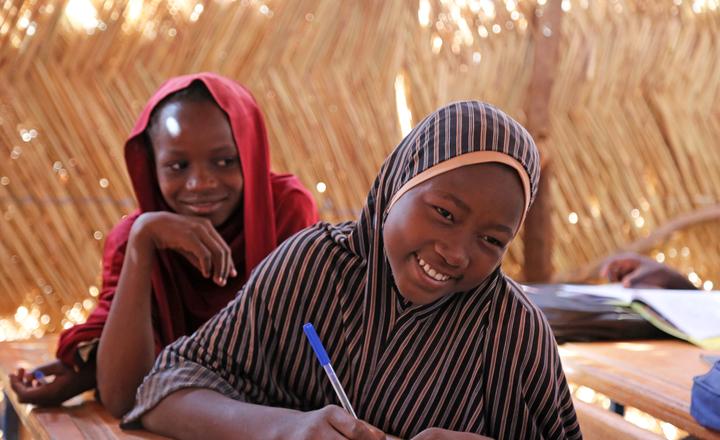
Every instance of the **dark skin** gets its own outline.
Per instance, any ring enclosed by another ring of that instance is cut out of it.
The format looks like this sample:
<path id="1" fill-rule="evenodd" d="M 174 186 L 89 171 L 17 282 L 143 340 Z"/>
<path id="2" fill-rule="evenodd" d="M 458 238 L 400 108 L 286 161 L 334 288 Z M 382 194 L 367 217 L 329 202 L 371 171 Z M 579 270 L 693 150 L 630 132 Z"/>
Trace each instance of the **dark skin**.
<path id="1" fill-rule="evenodd" d="M 113 416 L 120 417 L 132 407 L 136 390 L 155 360 L 155 347 L 151 315 L 151 273 L 155 250 L 170 249 L 182 254 L 206 277 L 223 287 L 229 278 L 238 275 L 232 260 L 231 250 L 215 228 L 227 221 L 242 200 L 243 182 L 238 153 L 227 118 L 214 102 L 181 101 L 167 103 L 159 112 L 156 125 L 149 131 L 153 149 L 159 186 L 164 199 L 172 211 L 150 212 L 140 215 L 133 225 L 129 237 L 122 270 L 109 315 L 99 343 L 96 369 L 92 365 L 76 373 L 58 361 L 40 368 L 49 376 L 54 376 L 54 382 L 42 384 L 32 379 L 29 372 L 19 371 L 11 377 L 11 384 L 21 402 L 53 406 L 81 392 L 97 386 L 104 404 Z"/>
<path id="2" fill-rule="evenodd" d="M 11 385 L 21 403 L 30 403 L 42 406 L 52 406 L 59 405 L 66 400 L 96 387 L 95 370 L 95 365 L 89 365 L 77 372 L 58 361 L 56 361 L 37 368 L 30 372 L 20 367 L 15 374 L 10 374 Z M 40 371 L 47 377 L 54 377 L 53 381 L 42 384 L 34 376 L 34 371 Z"/>
<path id="3" fill-rule="evenodd" d="M 142 417 L 143 426 L 150 431 L 178 439 L 193 439 L 202 438 L 225 439 L 302 440 L 339 440 L 343 439 L 364 440 L 380 440 L 386 438 L 380 430 L 364 422 L 354 418 L 342 408 L 332 405 L 314 411 L 304 412 L 288 409 L 264 406 L 236 401 L 212 390 L 191 388 L 181 390 L 171 394 L 165 398 L 154 408 Z"/>
<path id="4" fill-rule="evenodd" d="M 403 297 L 414 304 L 427 304 L 447 295 L 470 290 L 478 286 L 499 266 L 508 247 L 518 230 L 524 209 L 524 195 L 519 177 L 515 171 L 503 165 L 489 163 L 462 167 L 435 177 L 413 188 L 402 196 L 389 211 L 383 230 L 385 248 L 397 287 Z"/>
<path id="5" fill-rule="evenodd" d="M 383 227 L 386 250 L 398 288 L 404 297 L 417 304 L 429 303 L 444 296 L 476 287 L 497 268 L 520 224 L 524 208 L 524 193 L 516 171 L 496 163 L 462 167 L 437 176 L 415 187 L 403 195 L 392 208 Z M 236 401 L 208 389 L 186 389 L 168 395 L 142 417 L 143 426 L 152 431 L 175 438 L 197 438 L 201 436 L 216 438 L 273 439 L 386 439 L 382 432 L 336 406 L 328 406 L 309 413 Z M 488 438 L 477 434 L 430 428 L 418 434 L 414 440 L 450 439 L 455 440 L 479 440 Z M 452 274 L 452 279 L 432 281 L 418 267 L 418 255 L 442 273 Z"/>
<path id="6" fill-rule="evenodd" d="M 682 289 L 693 290 L 697 288 L 684 276 L 678 272 L 654 260 L 647 257 L 632 253 L 628 253 L 611 257 L 603 266 L 600 272 L 601 276 L 607 277 L 609 281 L 622 283 L 624 287 L 635 288 L 649 288 Z"/>
<path id="7" fill-rule="evenodd" d="M 493 440 L 489 437 L 488 437 L 472 433 L 460 432 L 453 432 L 438 428 L 428 428 L 411 439 L 414 440 Z"/>

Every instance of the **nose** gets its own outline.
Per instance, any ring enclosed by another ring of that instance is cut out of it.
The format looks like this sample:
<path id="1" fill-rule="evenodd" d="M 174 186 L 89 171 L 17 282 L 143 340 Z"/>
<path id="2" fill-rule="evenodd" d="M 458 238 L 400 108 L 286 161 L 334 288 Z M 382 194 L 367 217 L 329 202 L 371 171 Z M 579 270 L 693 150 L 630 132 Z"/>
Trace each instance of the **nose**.
<path id="1" fill-rule="evenodd" d="M 195 191 L 215 188 L 218 184 L 218 181 L 211 171 L 201 166 L 197 166 L 190 174 L 186 182 L 186 189 Z"/>
<path id="2" fill-rule="evenodd" d="M 459 235 L 455 237 L 447 237 L 442 240 L 438 240 L 435 245 L 435 250 L 444 260 L 450 267 L 461 269 L 465 269 L 469 264 L 470 259 L 468 250 L 466 246 L 470 242 Z"/>

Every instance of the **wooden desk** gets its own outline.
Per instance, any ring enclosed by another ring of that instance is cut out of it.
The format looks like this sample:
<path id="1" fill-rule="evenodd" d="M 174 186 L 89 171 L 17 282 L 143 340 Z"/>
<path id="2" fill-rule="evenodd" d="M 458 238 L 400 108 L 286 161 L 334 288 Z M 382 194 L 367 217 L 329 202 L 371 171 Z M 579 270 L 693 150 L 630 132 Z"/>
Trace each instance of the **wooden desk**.
<path id="1" fill-rule="evenodd" d="M 570 343 L 559 346 L 565 372 L 570 382 L 588 387 L 619 403 L 636 408 L 673 425 L 701 439 L 720 439 L 720 432 L 707 429 L 699 425 L 689 413 L 691 389 L 693 377 L 708 372 L 711 366 L 700 358 L 701 353 L 717 354 L 677 340 L 662 340 L 656 341 L 578 343 Z"/>
<path id="2" fill-rule="evenodd" d="M 57 336 L 49 336 L 37 340 L 6 342 L 0 343 L 0 383 L 4 391 L 6 410 L 4 416 L 7 439 L 16 436 L 22 437 L 26 434 L 36 439 L 163 439 L 165 438 L 142 430 L 124 431 L 120 429 L 118 420 L 113 418 L 104 408 L 94 400 L 92 392 L 85 393 L 67 401 L 62 407 L 46 408 L 37 408 L 33 406 L 19 403 L 10 387 L 8 375 L 19 367 L 32 368 L 55 359 L 54 353 L 57 341 Z"/>

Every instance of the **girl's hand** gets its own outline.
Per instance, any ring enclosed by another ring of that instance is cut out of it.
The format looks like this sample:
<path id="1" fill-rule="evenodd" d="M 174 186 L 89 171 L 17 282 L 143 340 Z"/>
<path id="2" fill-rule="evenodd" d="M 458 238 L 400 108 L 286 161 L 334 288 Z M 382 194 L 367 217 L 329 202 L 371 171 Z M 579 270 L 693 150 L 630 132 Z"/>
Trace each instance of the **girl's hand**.
<path id="1" fill-rule="evenodd" d="M 185 216 L 169 212 L 149 212 L 140 215 L 132 228 L 131 235 L 131 240 L 136 237 L 143 242 L 151 242 L 156 249 L 171 249 L 181 254 L 186 258 L 207 278 L 212 277 L 216 284 L 223 286 L 227 283 L 227 279 L 237 275 L 232 258 L 231 249 L 213 226 L 209 219 L 199 217 Z"/>
<path id="2" fill-rule="evenodd" d="M 11 386 L 21 403 L 26 403 L 44 406 L 56 406 L 68 399 L 95 387 L 95 368 L 87 367 L 77 372 L 67 367 L 58 360 L 40 367 L 30 372 L 20 369 L 14 374 L 9 374 Z M 41 381 L 36 378 L 35 371 L 40 371 L 47 381 Z M 53 375 L 55 380 L 50 381 Z"/>
<path id="3" fill-rule="evenodd" d="M 360 420 L 353 418 L 346 410 L 334 405 L 330 405 L 321 409 L 310 412 L 295 412 L 291 417 L 284 417 L 277 421 L 281 423 L 277 426 L 275 438 L 298 440 L 350 439 L 357 440 L 382 440 L 386 438 L 383 432 L 372 426 Z"/>
<path id="4" fill-rule="evenodd" d="M 666 266 L 650 258 L 636 254 L 628 253 L 612 257 L 605 263 L 600 272 L 601 276 L 606 277 L 612 282 L 621 282 L 623 286 L 632 288 L 639 287 L 653 287 L 671 289 L 695 289 L 695 286 L 681 274 Z"/>
<path id="5" fill-rule="evenodd" d="M 489 437 L 483 436 L 478 434 L 463 432 L 452 431 L 439 428 L 430 428 L 421 432 L 411 440 L 489 440 L 493 440 Z"/>

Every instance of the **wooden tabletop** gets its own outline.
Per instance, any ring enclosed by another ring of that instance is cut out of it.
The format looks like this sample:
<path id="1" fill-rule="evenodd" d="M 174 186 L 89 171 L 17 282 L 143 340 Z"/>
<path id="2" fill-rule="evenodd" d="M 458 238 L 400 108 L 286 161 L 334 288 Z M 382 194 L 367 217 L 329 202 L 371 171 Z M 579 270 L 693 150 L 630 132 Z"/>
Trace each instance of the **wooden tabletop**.
<path id="1" fill-rule="evenodd" d="M 707 372 L 711 366 L 700 358 L 701 354 L 720 354 L 702 350 L 692 345 L 676 340 L 599 343 L 569 343 L 559 347 L 568 380 L 576 384 L 587 386 L 619 403 L 637 408 L 700 438 L 720 440 L 720 432 L 712 431 L 698 425 L 689 413 L 690 397 L 693 377 Z M 87 393 L 70 400 L 61 407 L 53 408 L 38 408 L 18 403 L 13 392 L 7 394 L 21 421 L 34 438 L 47 439 L 83 438 L 102 439 L 159 439 L 164 438 L 144 431 L 122 431 L 114 418 Z M 57 337 L 50 336 L 35 340 L 0 343 L 0 385 L 9 390 L 8 374 L 20 367 L 31 368 L 53 360 Z"/>
<path id="2" fill-rule="evenodd" d="M 689 413 L 693 377 L 709 372 L 711 365 L 700 358 L 701 354 L 716 355 L 720 353 L 708 351 L 678 340 L 656 340 L 654 341 L 578 343 L 570 343 L 559 346 L 565 372 L 570 382 L 588 387 L 607 396 L 618 403 L 634 407 L 702 439 L 720 439 L 720 432 L 709 430 L 699 425 Z"/>
<path id="3" fill-rule="evenodd" d="M 10 401 L 5 404 L 12 404 L 21 422 L 34 439 L 162 439 L 166 438 L 140 430 L 132 430 L 124 431 L 120 429 L 118 420 L 114 418 L 99 404 L 94 400 L 92 392 L 85 393 L 67 401 L 62 407 L 40 408 L 19 403 L 10 387 L 8 375 L 19 367 L 32 368 L 55 360 L 54 354 L 58 336 L 53 335 L 38 339 L 0 343 L 0 384 Z"/>

